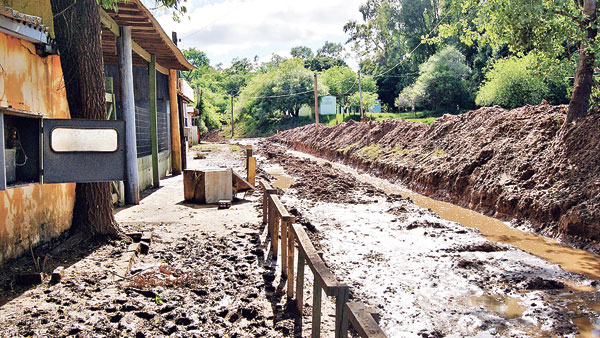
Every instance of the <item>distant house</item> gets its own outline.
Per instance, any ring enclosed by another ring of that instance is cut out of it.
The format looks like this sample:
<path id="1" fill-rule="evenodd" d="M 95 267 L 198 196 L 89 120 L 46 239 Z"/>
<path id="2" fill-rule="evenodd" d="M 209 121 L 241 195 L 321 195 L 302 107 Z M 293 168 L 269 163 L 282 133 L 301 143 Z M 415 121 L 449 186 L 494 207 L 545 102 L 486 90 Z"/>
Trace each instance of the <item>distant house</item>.
<path id="1" fill-rule="evenodd" d="M 75 195 L 75 183 L 45 184 L 42 151 L 43 147 L 40 134 L 45 120 L 70 117 L 59 56 L 52 45 L 53 27 L 49 0 L 29 1 L 4 1 L 10 7 L 0 6 L 0 134 L 4 139 L 0 153 L 0 163 L 4 163 L 0 173 L 0 264 L 28 250 L 59 235 L 70 228 Z M 138 183 L 139 191 L 158 184 L 158 180 L 169 174 L 175 166 L 180 171 L 185 164 L 185 157 L 181 153 L 185 146 L 182 127 L 186 112 L 185 106 L 194 96 L 186 97 L 181 91 L 177 72 L 193 69 L 176 45 L 162 29 L 156 20 L 139 0 L 119 2 L 119 11 L 101 11 L 102 23 L 102 43 L 107 89 L 107 119 L 122 120 L 122 97 L 117 49 L 117 37 L 124 26 L 131 27 L 133 51 L 133 85 L 135 101 L 135 119 Z M 115 182 L 116 199 L 123 200 L 122 184 Z M 156 125 L 156 136 L 151 133 L 151 124 Z M 150 69 L 156 68 L 155 83 Z M 151 113 L 152 106 L 156 108 L 156 114 Z"/>

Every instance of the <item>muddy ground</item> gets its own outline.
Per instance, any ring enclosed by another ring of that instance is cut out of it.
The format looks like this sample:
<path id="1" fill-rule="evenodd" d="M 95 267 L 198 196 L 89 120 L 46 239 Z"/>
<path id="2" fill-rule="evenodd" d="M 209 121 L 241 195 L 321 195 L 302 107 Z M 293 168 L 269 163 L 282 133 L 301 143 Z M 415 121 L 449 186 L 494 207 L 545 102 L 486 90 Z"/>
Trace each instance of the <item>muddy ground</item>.
<path id="1" fill-rule="evenodd" d="M 351 298 L 378 310 L 381 325 L 390 337 L 577 337 L 592 337 L 600 328 L 600 302 L 597 282 L 584 276 L 566 272 L 558 266 L 509 246 L 488 241 L 477 231 L 442 219 L 431 211 L 417 207 L 410 199 L 388 192 L 380 186 L 342 169 L 338 165 L 312 159 L 267 142 L 257 145 L 259 176 L 273 180 L 276 185 L 281 178 L 268 174 L 283 170 L 294 181 L 290 188 L 282 184 L 282 201 L 308 231 L 315 245 L 336 277 L 352 287 Z M 63 242 L 36 249 L 35 257 L 51 254 L 44 269 L 51 272 L 58 264 L 67 267 L 61 283 L 22 287 L 14 282 L 20 272 L 35 270 L 32 258 L 25 257 L 3 266 L 0 276 L 0 335 L 8 337 L 121 336 L 152 337 L 310 337 L 312 276 L 308 267 L 305 276 L 304 314 L 297 314 L 285 295 L 285 280 L 280 278 L 280 265 L 270 261 L 264 227 L 261 223 L 261 194 L 242 197 L 228 210 L 184 203 L 182 181 L 181 176 L 161 180 L 161 188 L 150 191 L 138 206 L 117 210 L 116 218 L 125 231 L 153 232 L 149 254 L 140 256 L 128 275 L 121 275 L 123 258 L 128 257 L 129 242 L 89 243 L 73 251 L 56 252 Z M 206 145 L 200 150 L 207 159 L 188 161 L 193 168 L 229 166 L 243 173 L 242 150 L 228 145 Z M 334 304 L 323 296 L 323 337 L 333 337 Z"/>
<path id="2" fill-rule="evenodd" d="M 351 286 L 351 297 L 378 310 L 383 328 L 390 337 L 598 337 L 600 301 L 598 282 L 585 276 L 566 272 L 559 266 L 510 246 L 486 240 L 478 230 L 443 220 L 432 211 L 420 208 L 408 199 L 396 194 L 390 194 L 331 163 L 296 153 L 268 142 L 258 143 L 257 152 L 275 184 L 287 190 L 281 199 L 297 217 L 299 223 L 311 230 L 310 235 L 337 278 Z"/>
<path id="3" fill-rule="evenodd" d="M 296 149 L 330 159 L 341 160 L 380 176 L 400 181 L 412 190 L 500 218 L 513 221 L 515 225 L 533 229 L 539 233 L 561 239 L 596 252 L 600 252 L 600 179 L 598 175 L 600 166 L 600 114 L 595 113 L 573 125 L 563 126 L 565 118 L 565 106 L 540 105 L 523 107 L 508 111 L 498 107 L 484 108 L 461 115 L 445 115 L 430 126 L 397 120 L 368 123 L 347 122 L 334 127 L 321 127 L 318 131 L 311 125 L 282 132 L 270 139 L 289 145 Z"/>
<path id="4" fill-rule="evenodd" d="M 305 323 L 310 317 L 310 305 L 303 317 L 285 309 L 288 303 L 280 285 L 281 281 L 275 267 L 266 257 L 261 211 L 261 197 L 257 194 L 234 201 L 231 209 L 219 210 L 214 206 L 188 204 L 183 201 L 182 177 L 178 176 L 161 180 L 161 188 L 149 191 L 139 205 L 117 210 L 116 218 L 125 232 L 153 232 L 153 242 L 147 255 L 142 255 L 125 276 L 123 262 L 130 254 L 127 241 L 87 242 L 73 250 L 59 252 L 66 242 L 59 242 L 36 249 L 36 257 L 49 255 L 43 271 L 50 272 L 58 265 L 66 267 L 63 280 L 54 286 L 47 280 L 41 284 L 27 287 L 18 285 L 16 280 L 19 273 L 36 271 L 31 257 L 27 256 L 3 266 L 0 276 L 0 337 L 164 337 L 256 337 L 309 336 L 310 332 Z M 207 159 L 187 161 L 193 167 L 233 167 L 239 172 L 243 172 L 242 150 L 228 145 L 211 145 L 201 148 Z"/>

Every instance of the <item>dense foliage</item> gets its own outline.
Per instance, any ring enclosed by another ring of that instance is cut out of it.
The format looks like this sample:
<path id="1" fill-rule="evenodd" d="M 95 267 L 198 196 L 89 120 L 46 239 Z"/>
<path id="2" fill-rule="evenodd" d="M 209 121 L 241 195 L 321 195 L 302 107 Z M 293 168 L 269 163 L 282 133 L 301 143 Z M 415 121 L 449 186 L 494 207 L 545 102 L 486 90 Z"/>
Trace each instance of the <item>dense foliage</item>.
<path id="1" fill-rule="evenodd" d="M 424 63 L 420 67 L 420 74 L 415 83 L 407 87 L 401 92 L 396 100 L 396 106 L 406 109 L 413 108 L 450 112 L 458 111 L 460 107 L 467 108 L 471 107 L 472 97 L 469 79 L 471 74 L 471 70 L 465 61 L 465 58 L 455 47 L 449 46 L 432 56 Z"/>
<path id="2" fill-rule="evenodd" d="M 586 109 L 593 79 L 593 68 L 598 66 L 595 54 L 599 47 L 596 37 L 597 23 L 594 1 L 464 0 L 365 0 L 359 9 L 363 19 L 348 22 L 344 27 L 352 53 L 360 57 L 360 71 L 362 75 L 363 107 L 381 101 L 384 111 L 420 109 L 442 113 L 455 113 L 481 105 L 500 105 L 509 108 L 546 101 L 553 104 L 566 104 L 571 94 L 570 112 Z M 302 45 L 290 49 L 291 60 L 273 53 L 271 60 L 260 64 L 246 59 L 234 59 L 228 68 L 211 67 L 204 53 L 194 49 L 186 50 L 186 56 L 199 68 L 185 75 L 193 86 L 201 89 L 203 120 L 208 129 L 217 128 L 223 123 L 228 123 L 229 99 L 234 95 L 237 119 L 251 119 L 267 124 L 289 118 L 296 118 L 303 107 L 313 108 L 313 72 L 319 76 L 319 95 L 334 95 L 340 107 L 358 109 L 360 105 L 357 72 L 348 67 L 343 44 L 326 41 L 317 51 Z M 600 97 L 600 90 L 595 89 L 592 101 Z"/>
<path id="3" fill-rule="evenodd" d="M 565 72 L 558 67 L 550 68 L 554 70 L 554 74 L 545 74 L 538 71 L 538 61 L 535 54 L 532 53 L 525 57 L 520 58 L 515 56 L 505 59 L 497 60 L 487 74 L 485 81 L 477 93 L 476 104 L 482 106 L 499 105 L 506 108 L 513 108 L 529 104 L 540 104 L 545 98 L 549 103 L 556 104 L 562 104 L 567 102 L 567 82 L 565 78 Z"/>

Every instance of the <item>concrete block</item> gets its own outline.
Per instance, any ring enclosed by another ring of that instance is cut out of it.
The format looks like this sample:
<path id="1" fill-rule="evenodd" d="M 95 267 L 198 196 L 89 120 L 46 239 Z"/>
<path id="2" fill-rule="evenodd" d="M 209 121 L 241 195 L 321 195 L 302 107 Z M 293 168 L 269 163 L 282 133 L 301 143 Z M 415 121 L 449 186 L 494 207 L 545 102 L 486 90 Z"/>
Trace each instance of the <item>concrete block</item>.
<path id="1" fill-rule="evenodd" d="M 64 274 L 64 267 L 60 266 L 53 271 L 51 275 L 50 284 L 56 284 L 60 282 Z"/>

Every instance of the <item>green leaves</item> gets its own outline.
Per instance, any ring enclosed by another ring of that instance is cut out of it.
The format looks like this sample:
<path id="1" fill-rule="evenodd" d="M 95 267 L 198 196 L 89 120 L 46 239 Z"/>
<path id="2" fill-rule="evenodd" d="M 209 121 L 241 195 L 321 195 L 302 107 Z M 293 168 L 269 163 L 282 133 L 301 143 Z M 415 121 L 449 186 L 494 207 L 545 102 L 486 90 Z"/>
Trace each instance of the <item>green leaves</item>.
<path id="1" fill-rule="evenodd" d="M 476 97 L 476 104 L 483 106 L 498 105 L 510 109 L 527 104 L 540 104 L 544 98 L 553 104 L 567 103 L 567 83 L 565 77 L 567 72 L 561 64 L 555 60 L 544 59 L 541 55 L 532 53 L 522 58 L 513 56 L 507 59 L 501 59 L 497 61 L 486 75 L 486 80 L 484 84 L 479 90 Z"/>
<path id="2" fill-rule="evenodd" d="M 400 108 L 406 109 L 417 108 L 424 108 L 439 111 L 453 112 L 457 111 L 456 105 L 463 108 L 472 106 L 471 90 L 468 80 L 471 74 L 471 70 L 466 64 L 465 57 L 454 46 L 449 46 L 429 58 L 428 61 L 420 66 L 420 75 L 414 84 L 403 89 L 396 99 L 395 104 Z"/>

